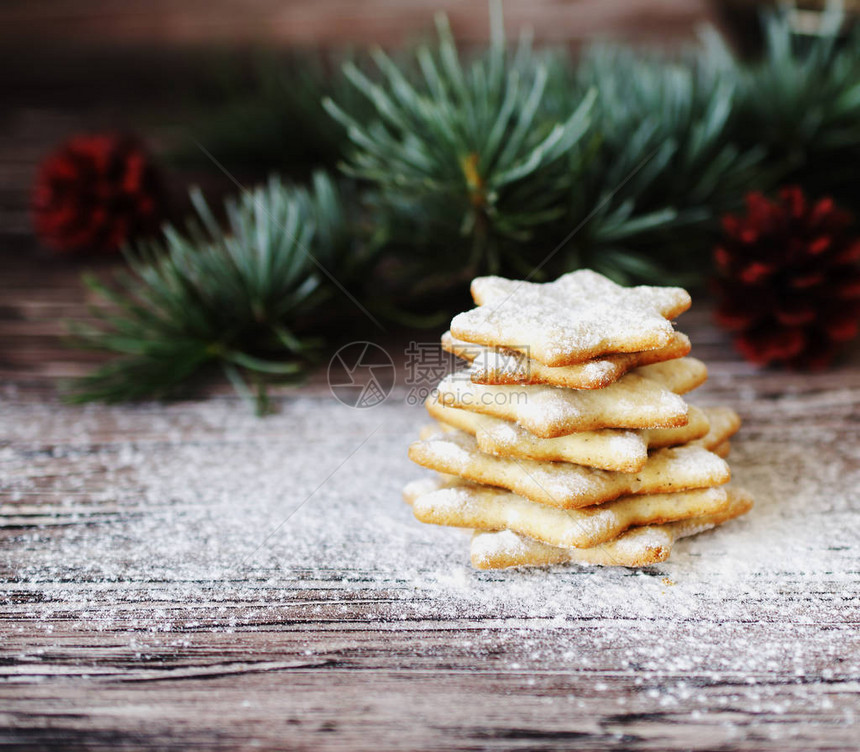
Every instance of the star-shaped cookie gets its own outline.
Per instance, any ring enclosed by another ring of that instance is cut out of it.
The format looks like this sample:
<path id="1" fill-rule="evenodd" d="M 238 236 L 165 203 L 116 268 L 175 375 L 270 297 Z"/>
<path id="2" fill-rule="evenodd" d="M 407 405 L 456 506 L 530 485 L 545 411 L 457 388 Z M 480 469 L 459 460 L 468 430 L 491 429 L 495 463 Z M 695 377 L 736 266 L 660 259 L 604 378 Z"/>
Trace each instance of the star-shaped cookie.
<path id="1" fill-rule="evenodd" d="M 730 480 L 730 468 L 724 460 L 700 445 L 654 450 L 639 473 L 610 472 L 566 462 L 550 462 L 492 455 L 480 451 L 475 437 L 463 431 L 440 431 L 429 438 L 414 442 L 409 449 L 409 457 L 418 464 L 443 474 L 456 475 L 468 481 L 504 488 L 535 502 L 564 509 L 583 508 L 613 500 L 621 496 L 673 492 L 720 485 Z"/>
<path id="2" fill-rule="evenodd" d="M 707 379 L 707 369 L 701 361 L 689 357 L 638 368 L 602 390 L 575 390 L 542 385 L 502 386 L 474 384 L 465 371 L 445 376 L 435 391 L 435 398 L 445 406 L 477 412 L 517 423 L 537 437 L 549 438 L 605 428 L 661 428 L 685 425 L 688 421 L 688 407 L 680 396 L 702 384 Z"/>
<path id="3" fill-rule="evenodd" d="M 501 457 L 513 457 L 553 462 L 565 462 L 618 472 L 637 473 L 646 465 L 649 450 L 691 443 L 715 452 L 726 445 L 740 427 L 740 417 L 727 407 L 714 407 L 701 410 L 693 405 L 689 405 L 689 420 L 686 426 L 663 429 L 628 430 L 610 429 L 576 433 L 552 439 L 542 439 L 534 436 L 514 423 L 464 410 L 440 405 L 431 395 L 424 406 L 437 423 L 422 430 L 421 439 L 428 439 L 440 432 L 450 432 L 458 429 L 476 437 L 478 448 L 483 452 Z"/>
<path id="4" fill-rule="evenodd" d="M 478 307 L 458 315 L 452 320 L 451 331 L 454 336 L 465 341 L 493 347 L 506 347 L 524 351 L 532 358 L 552 367 L 576 364 L 610 353 L 638 352 L 666 347 L 676 336 L 670 320 L 688 309 L 691 303 L 689 294 L 683 288 L 643 286 L 624 288 L 592 270 L 581 270 L 564 275 L 553 282 L 541 284 L 495 277 L 481 277 L 474 280 L 470 289 Z"/>
<path id="5" fill-rule="evenodd" d="M 421 522 L 447 526 L 496 531 L 507 529 L 550 545 L 578 548 L 593 547 L 612 539 L 634 526 L 665 523 L 722 512 L 729 507 L 729 495 L 723 486 L 664 494 L 650 494 L 639 496 L 623 496 L 613 501 L 582 509 L 560 509 L 533 502 L 507 490 L 462 481 L 458 484 L 420 496 L 412 502 L 413 515 Z"/>
<path id="6" fill-rule="evenodd" d="M 631 567 L 641 567 L 667 560 L 673 545 L 678 539 L 698 534 L 746 513 L 753 507 L 752 497 L 744 489 L 729 489 L 729 505 L 717 513 L 662 524 L 634 527 L 614 539 L 595 547 L 579 549 L 549 546 L 508 530 L 499 532 L 476 531 L 473 536 L 471 550 L 472 564 L 478 569 L 496 569 L 517 566 L 542 566 L 571 562 L 592 565 L 609 565 Z"/>
<path id="7" fill-rule="evenodd" d="M 608 387 L 633 368 L 666 361 L 685 356 L 690 352 L 691 346 L 689 338 L 677 331 L 673 340 L 667 347 L 635 353 L 612 353 L 574 365 L 559 367 L 549 367 L 517 350 L 489 347 L 456 339 L 447 331 L 442 337 L 442 349 L 472 363 L 468 369 L 473 383 L 497 385 L 545 384 L 576 389 L 598 389 Z"/>

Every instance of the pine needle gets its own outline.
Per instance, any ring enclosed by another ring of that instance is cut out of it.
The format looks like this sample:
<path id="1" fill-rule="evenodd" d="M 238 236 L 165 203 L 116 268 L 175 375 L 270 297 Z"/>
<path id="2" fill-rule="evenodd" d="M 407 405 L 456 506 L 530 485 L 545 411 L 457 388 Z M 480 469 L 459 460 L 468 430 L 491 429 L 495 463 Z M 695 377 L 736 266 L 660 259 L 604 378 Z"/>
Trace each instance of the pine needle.
<path id="1" fill-rule="evenodd" d="M 129 272 L 115 277 L 111 285 L 89 278 L 88 283 L 102 304 L 93 309 L 97 322 L 94 326 L 70 325 L 76 346 L 113 353 L 114 358 L 74 384 L 68 399 L 73 402 L 102 401 L 110 402 L 173 397 L 219 367 L 242 395 L 250 396 L 249 380 L 258 385 L 257 405 L 264 403 L 266 379 L 299 379 L 320 348 L 320 340 L 307 334 L 314 316 L 337 295 L 317 264 L 334 269 L 343 283 L 353 282 L 357 266 L 352 253 L 352 236 L 337 187 L 326 175 L 317 173 L 311 190 L 283 184 L 278 178 L 226 205 L 227 230 L 222 230 L 200 194 L 191 196 L 197 213 L 183 234 L 171 226 L 165 229 L 163 243 L 127 252 Z"/>

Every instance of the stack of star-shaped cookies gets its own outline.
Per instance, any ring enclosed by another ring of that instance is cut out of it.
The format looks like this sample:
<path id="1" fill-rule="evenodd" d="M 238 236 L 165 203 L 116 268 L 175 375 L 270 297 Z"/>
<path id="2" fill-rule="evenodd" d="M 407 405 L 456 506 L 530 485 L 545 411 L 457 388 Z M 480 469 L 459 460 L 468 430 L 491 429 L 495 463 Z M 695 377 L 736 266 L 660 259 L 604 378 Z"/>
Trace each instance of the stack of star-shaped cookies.
<path id="1" fill-rule="evenodd" d="M 444 378 L 425 403 L 436 423 L 408 451 L 412 460 L 439 473 L 436 478 L 412 482 L 403 493 L 421 522 L 474 529 L 470 559 L 480 569 L 570 562 L 641 567 L 667 558 L 676 539 L 705 530 L 747 512 L 753 504 L 746 492 L 727 488 L 729 439 L 739 429 L 740 419 L 726 407 L 698 409 L 681 397 L 707 380 L 705 364 L 688 356 L 691 342 L 670 321 L 690 307 L 689 293 L 677 287 L 622 287 L 594 272 L 582 269 L 545 285 L 486 276 L 471 283 L 477 307 L 454 317 L 442 347 L 467 361 L 469 367 Z"/>

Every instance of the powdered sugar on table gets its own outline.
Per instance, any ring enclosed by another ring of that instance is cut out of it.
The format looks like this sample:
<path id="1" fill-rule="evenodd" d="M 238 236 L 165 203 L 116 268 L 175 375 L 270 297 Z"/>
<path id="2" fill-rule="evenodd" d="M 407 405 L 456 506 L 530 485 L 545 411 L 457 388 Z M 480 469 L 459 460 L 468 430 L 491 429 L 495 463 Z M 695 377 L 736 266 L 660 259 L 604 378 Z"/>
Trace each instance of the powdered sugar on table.
<path id="1" fill-rule="evenodd" d="M 195 654 L 249 661 L 252 655 L 310 666 L 333 659 L 366 671 L 402 671 L 419 683 L 405 693 L 379 684 L 373 714 L 384 716 L 420 689 L 430 706 L 409 732 L 425 743 L 477 738 L 462 730 L 470 700 L 488 708 L 502 696 L 445 666 L 492 672 L 520 701 L 499 718 L 471 722 L 473 728 L 575 728 L 598 739 L 618 733 L 644 738 L 658 730 L 662 749 L 695 737 L 695 725 L 706 718 L 717 742 L 760 739 L 762 746 L 816 748 L 806 723 L 824 725 L 835 744 L 852 739 L 860 675 L 860 450 L 847 420 L 860 406 L 860 381 L 855 370 L 812 378 L 772 376 L 718 363 L 711 368 L 711 381 L 696 394 L 697 404 L 733 404 L 745 419 L 743 430 L 732 443 L 735 481 L 752 492 L 757 504 L 751 515 L 677 544 L 669 562 L 639 571 L 576 567 L 482 573 L 470 568 L 463 532 L 417 524 L 399 494 L 404 483 L 422 474 L 406 458 L 406 448 L 426 416 L 396 391 L 383 406 L 351 410 L 322 393 L 283 397 L 278 415 L 259 421 L 237 400 L 224 398 L 165 406 L 67 408 L 7 392 L 0 406 L 4 598 L 4 661 L 22 671 L 61 675 L 65 669 L 49 657 L 68 644 L 77 672 L 144 678 L 173 660 L 201 669 Z M 69 713 L 107 692 L 82 679 L 55 703 Z M 153 705 L 163 719 L 181 711 L 166 694 Z M 104 635 L 123 661 L 104 663 L 98 636 Z M 322 702 L 312 718 L 334 718 L 336 702 Z M 8 696 L 15 703 L 46 686 L 42 683 Z M 682 714 L 669 721 L 642 719 L 649 713 Z M 394 748 L 397 738 L 382 736 L 378 748 Z M 214 700 L 211 719 L 226 710 Z M 447 735 L 451 722 L 465 735 Z M 330 686 L 321 668 L 319 688 Z"/>

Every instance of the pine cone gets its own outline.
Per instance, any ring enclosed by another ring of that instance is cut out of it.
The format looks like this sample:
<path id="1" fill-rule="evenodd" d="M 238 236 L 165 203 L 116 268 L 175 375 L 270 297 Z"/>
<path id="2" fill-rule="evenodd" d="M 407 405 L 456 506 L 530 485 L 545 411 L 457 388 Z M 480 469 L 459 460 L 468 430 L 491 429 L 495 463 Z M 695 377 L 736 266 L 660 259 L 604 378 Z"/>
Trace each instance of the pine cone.
<path id="1" fill-rule="evenodd" d="M 747 360 L 760 365 L 781 363 L 791 368 L 816 370 L 827 367 L 843 345 L 857 335 L 860 316 L 860 239 L 852 232 L 853 217 L 825 197 L 810 205 L 799 187 L 787 187 L 780 192 L 779 199 L 772 201 L 759 193 L 750 193 L 746 198 L 746 216 L 727 215 L 723 218 L 724 240 L 715 250 L 715 259 L 720 275 L 716 281 L 719 303 L 716 315 L 717 324 L 735 332 L 734 344 Z"/>
<path id="2" fill-rule="evenodd" d="M 131 136 L 102 134 L 74 136 L 42 163 L 35 185 L 32 201 L 35 233 L 43 243 L 58 253 L 71 254 L 86 252 L 114 253 L 128 240 L 155 232 L 161 220 L 164 202 L 162 184 L 154 164 L 140 141 Z"/>

